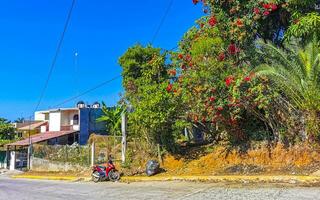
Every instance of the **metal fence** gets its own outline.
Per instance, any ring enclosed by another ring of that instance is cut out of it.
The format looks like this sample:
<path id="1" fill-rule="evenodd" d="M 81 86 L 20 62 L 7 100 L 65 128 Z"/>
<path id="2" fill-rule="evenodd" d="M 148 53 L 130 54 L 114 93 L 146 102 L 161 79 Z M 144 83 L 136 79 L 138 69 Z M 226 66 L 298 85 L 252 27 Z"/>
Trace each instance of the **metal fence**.
<path id="1" fill-rule="evenodd" d="M 96 141 L 95 144 L 95 149 L 94 156 L 95 158 L 94 163 L 97 164 L 104 164 L 108 162 L 109 158 L 116 162 L 121 161 L 121 136 L 104 136 L 100 141 Z"/>
<path id="2" fill-rule="evenodd" d="M 7 160 L 6 159 L 6 151 L 0 151 L 0 168 L 5 168 Z"/>
<path id="3" fill-rule="evenodd" d="M 33 159 L 34 158 L 38 158 L 50 161 L 63 162 L 65 163 L 76 164 L 84 166 L 90 166 L 90 159 L 91 149 L 89 145 L 84 146 L 80 146 L 80 145 L 75 144 L 73 145 L 33 145 L 32 152 Z"/>

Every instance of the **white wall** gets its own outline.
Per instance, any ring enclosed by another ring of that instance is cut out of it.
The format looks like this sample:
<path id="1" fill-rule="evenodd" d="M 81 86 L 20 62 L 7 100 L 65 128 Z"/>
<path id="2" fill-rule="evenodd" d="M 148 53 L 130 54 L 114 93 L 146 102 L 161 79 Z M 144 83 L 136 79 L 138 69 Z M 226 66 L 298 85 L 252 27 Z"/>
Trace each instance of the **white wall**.
<path id="1" fill-rule="evenodd" d="M 41 131 L 39 132 L 43 133 L 47 131 L 47 126 L 41 126 L 40 129 Z"/>
<path id="2" fill-rule="evenodd" d="M 50 112 L 49 117 L 49 131 L 60 131 L 61 125 L 61 113 L 59 112 Z"/>
<path id="3" fill-rule="evenodd" d="M 79 112 L 75 110 L 76 111 L 62 111 L 61 118 L 61 124 L 62 126 L 66 126 L 73 125 L 73 119 L 74 115 L 79 114 Z"/>
<path id="4" fill-rule="evenodd" d="M 35 121 L 44 121 L 45 119 L 45 114 L 41 113 L 41 111 L 39 112 L 35 112 L 35 116 L 34 117 Z"/>

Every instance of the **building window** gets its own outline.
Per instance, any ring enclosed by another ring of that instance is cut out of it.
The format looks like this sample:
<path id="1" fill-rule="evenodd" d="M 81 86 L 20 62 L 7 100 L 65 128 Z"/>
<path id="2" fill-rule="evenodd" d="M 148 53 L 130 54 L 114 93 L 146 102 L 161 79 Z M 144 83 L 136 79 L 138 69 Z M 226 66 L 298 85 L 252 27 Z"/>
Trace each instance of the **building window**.
<path id="1" fill-rule="evenodd" d="M 77 114 L 73 116 L 73 125 L 78 125 L 79 123 L 79 115 Z"/>

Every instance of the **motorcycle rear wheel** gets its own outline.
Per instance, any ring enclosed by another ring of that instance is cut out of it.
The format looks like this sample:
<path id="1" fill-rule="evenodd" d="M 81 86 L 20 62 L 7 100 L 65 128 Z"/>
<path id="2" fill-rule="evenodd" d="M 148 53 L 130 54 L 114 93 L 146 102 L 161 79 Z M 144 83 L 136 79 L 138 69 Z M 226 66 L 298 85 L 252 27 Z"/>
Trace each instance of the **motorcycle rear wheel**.
<path id="1" fill-rule="evenodd" d="M 114 170 L 111 170 L 108 175 L 109 179 L 109 180 L 114 182 L 119 180 L 120 179 L 120 175 L 118 171 Z"/>
<path id="2" fill-rule="evenodd" d="M 92 178 L 93 182 L 98 183 L 100 180 L 100 176 L 99 172 L 95 171 L 96 172 L 92 173 Z"/>

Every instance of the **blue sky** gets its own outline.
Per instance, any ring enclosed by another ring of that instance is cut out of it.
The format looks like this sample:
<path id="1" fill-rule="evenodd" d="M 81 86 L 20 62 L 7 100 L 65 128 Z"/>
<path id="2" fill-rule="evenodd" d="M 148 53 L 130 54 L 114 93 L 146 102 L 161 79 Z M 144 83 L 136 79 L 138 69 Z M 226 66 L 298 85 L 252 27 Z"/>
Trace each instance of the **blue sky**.
<path id="1" fill-rule="evenodd" d="M 121 73 L 121 69 L 117 63 L 117 59 L 123 54 L 128 47 L 137 43 L 146 44 L 150 41 L 168 5 L 171 0 L 148 0 L 140 1 L 124 0 L 120 1 L 92 0 L 77 0 L 67 33 L 59 56 L 44 97 L 39 109 L 46 109 Z M 31 0 L 27 1 L 13 0 L 2 0 L 0 4 L 0 38 L 1 42 L 0 49 L 0 82 L 1 86 L 0 99 L 0 116 L 12 120 L 22 116 L 28 116 L 33 112 L 47 76 L 58 41 L 72 0 Z M 202 16 L 201 7 L 193 5 L 191 0 L 175 0 L 162 28 L 153 45 L 168 49 L 175 47 L 185 31 L 193 25 L 196 19 Z M 114 105 L 119 98 L 119 94 L 122 90 L 120 78 L 118 80 L 82 97 L 81 100 L 90 103 L 97 101 L 104 101 L 109 105 Z M 74 52 L 78 52 L 77 66 L 76 68 Z M 73 106 L 75 101 L 62 106 L 65 107 Z"/>

